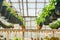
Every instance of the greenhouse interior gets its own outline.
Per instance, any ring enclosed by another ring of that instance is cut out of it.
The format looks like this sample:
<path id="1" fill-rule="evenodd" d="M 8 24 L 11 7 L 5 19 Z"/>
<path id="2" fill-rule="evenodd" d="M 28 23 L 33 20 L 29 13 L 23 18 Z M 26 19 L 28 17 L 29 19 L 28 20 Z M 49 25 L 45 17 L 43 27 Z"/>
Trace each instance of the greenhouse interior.
<path id="1" fill-rule="evenodd" d="M 60 23 L 59 25 L 60 21 L 60 0 L 0 0 L 0 40 L 60 40 Z"/>

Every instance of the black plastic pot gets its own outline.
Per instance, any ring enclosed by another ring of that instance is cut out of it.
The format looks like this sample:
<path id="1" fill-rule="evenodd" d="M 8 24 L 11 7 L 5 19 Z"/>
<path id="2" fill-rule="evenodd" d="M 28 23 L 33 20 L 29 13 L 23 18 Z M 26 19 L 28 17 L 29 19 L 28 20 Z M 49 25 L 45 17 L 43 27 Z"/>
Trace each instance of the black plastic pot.
<path id="1" fill-rule="evenodd" d="M 10 12 L 11 11 L 6 11 L 6 14 L 5 16 L 8 20 L 11 14 L 10 13 Z"/>
<path id="2" fill-rule="evenodd" d="M 57 20 L 57 16 L 55 14 L 51 14 L 50 19 L 50 20 L 55 21 L 53 20 Z"/>
<path id="3" fill-rule="evenodd" d="M 60 17 L 60 3 L 59 3 L 55 5 L 55 12 L 58 18 Z"/>
<path id="4" fill-rule="evenodd" d="M 49 17 L 51 21 L 57 20 L 57 15 L 56 17 L 55 9 L 49 11 L 51 11 L 50 17 Z"/>
<path id="5" fill-rule="evenodd" d="M 15 16 L 11 14 L 9 17 L 9 20 L 8 21 L 12 23 L 23 25 L 23 22 L 19 19 L 15 17 Z"/>
<path id="6" fill-rule="evenodd" d="M 22 21 L 18 19 L 19 24 L 22 25 L 23 25 L 23 22 Z"/>
<path id="7" fill-rule="evenodd" d="M 15 17 L 12 14 L 9 16 L 9 22 L 14 23 L 14 21 L 15 19 L 13 17 Z M 14 20 L 13 19 L 14 19 Z"/>
<path id="8" fill-rule="evenodd" d="M 0 0 L 0 14 L 1 12 L 2 5 L 4 0 Z"/>
<path id="9" fill-rule="evenodd" d="M 2 6 L 4 0 L 0 0 L 0 6 Z"/>
<path id="10" fill-rule="evenodd" d="M 19 19 L 15 17 L 13 19 L 14 23 L 16 23 L 22 25 L 23 25 L 23 22 Z"/>
<path id="11" fill-rule="evenodd" d="M 45 20 L 44 25 L 49 25 L 49 23 L 53 22 L 51 21 L 50 20 L 50 15 L 46 17 Z"/>
<path id="12" fill-rule="evenodd" d="M 4 15 L 5 17 L 6 11 L 7 6 L 2 6 L 2 10 L 1 11 L 3 17 Z"/>
<path id="13" fill-rule="evenodd" d="M 59 6 L 60 3 L 60 0 L 56 0 L 56 2 Z"/>

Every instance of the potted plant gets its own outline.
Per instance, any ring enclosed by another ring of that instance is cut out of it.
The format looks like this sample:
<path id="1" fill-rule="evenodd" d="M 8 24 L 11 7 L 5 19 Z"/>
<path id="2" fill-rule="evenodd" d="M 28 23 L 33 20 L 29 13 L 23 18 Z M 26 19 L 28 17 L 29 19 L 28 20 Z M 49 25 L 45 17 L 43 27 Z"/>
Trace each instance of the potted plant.
<path id="1" fill-rule="evenodd" d="M 9 18 L 8 22 L 10 22 L 14 24 L 18 23 L 19 24 L 23 27 L 25 28 L 24 24 L 23 19 L 20 15 L 19 16 L 13 8 L 11 8 L 10 2 L 8 5 L 8 2 L 7 4 L 5 0 L 3 3 L 1 14 L 2 12 L 2 16 L 5 16 L 8 20 Z M 3 11 L 4 11 L 4 12 L 3 13 Z"/>
<path id="2" fill-rule="evenodd" d="M 37 27 L 39 30 L 42 28 L 43 23 L 45 20 L 45 19 L 41 13 L 40 15 L 42 16 L 38 16 L 36 19 Z"/>
<path id="3" fill-rule="evenodd" d="M 43 8 L 42 13 L 36 18 L 36 22 L 38 26 L 42 23 L 44 23 L 44 24 L 49 24 L 51 21 L 49 20 L 50 18 L 49 18 L 52 13 L 51 13 L 51 10 L 55 9 L 55 6 L 54 3 L 52 4 L 51 2 L 49 5 L 46 6 Z M 49 21 L 47 22 L 47 21 Z M 49 17 L 48 16 L 49 16 Z M 47 17 L 48 17 L 48 18 Z"/>
<path id="4" fill-rule="evenodd" d="M 12 19 L 15 19 L 13 20 L 14 23 L 19 23 L 20 25 L 25 25 L 23 24 L 23 18 L 17 14 L 16 14 L 16 11 L 12 8 L 11 12 L 10 13 L 12 14 L 11 16 L 13 16 Z M 15 20 L 15 21 L 14 20 Z M 24 28 L 25 28 L 25 27 Z"/>

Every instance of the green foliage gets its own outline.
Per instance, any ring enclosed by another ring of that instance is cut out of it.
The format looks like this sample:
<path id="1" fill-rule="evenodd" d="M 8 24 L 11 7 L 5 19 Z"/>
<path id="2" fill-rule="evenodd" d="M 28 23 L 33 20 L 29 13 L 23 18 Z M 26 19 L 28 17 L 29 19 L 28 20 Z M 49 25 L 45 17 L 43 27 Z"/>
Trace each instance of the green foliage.
<path id="1" fill-rule="evenodd" d="M 7 10 L 11 12 L 10 13 L 14 16 L 19 20 L 23 22 L 25 20 L 19 15 L 18 15 L 14 9 L 10 7 L 8 7 Z"/>
<path id="2" fill-rule="evenodd" d="M 3 6 L 7 6 L 7 9 L 5 9 L 11 13 L 9 14 L 11 14 L 16 17 L 16 18 L 24 23 L 23 21 L 25 20 L 19 15 L 18 15 L 14 9 L 10 7 L 11 5 L 11 4 L 6 2 L 6 0 L 3 1 Z"/>
<path id="3" fill-rule="evenodd" d="M 45 22 L 46 19 L 45 18 L 51 14 L 51 10 L 55 9 L 54 1 L 51 1 L 53 2 L 43 8 L 42 12 L 36 19 L 37 25 L 38 25 L 43 22 Z M 52 5 L 52 3 L 53 3 L 53 4 Z"/>
<path id="4" fill-rule="evenodd" d="M 43 16 L 40 16 L 36 18 L 37 24 L 38 25 L 46 20 L 45 19 Z M 41 15 L 42 15 L 42 14 L 41 13 Z"/>
<path id="5" fill-rule="evenodd" d="M 50 28 L 55 29 L 59 27 L 60 25 L 60 20 L 56 20 L 58 21 L 54 21 L 54 22 L 49 24 Z"/>
<path id="6" fill-rule="evenodd" d="M 55 4 L 57 0 L 50 0 L 51 5 L 52 4 Z"/>
<path id="7" fill-rule="evenodd" d="M 13 40 L 21 40 L 21 38 L 15 37 L 14 36 Z"/>
<path id="8" fill-rule="evenodd" d="M 12 8 L 11 7 L 7 7 L 7 10 L 10 11 L 11 11 Z"/>
<path id="9" fill-rule="evenodd" d="M 2 5 L 5 6 L 6 6 L 10 7 L 11 5 L 11 4 L 6 2 L 6 0 L 4 0 Z"/>
<path id="10" fill-rule="evenodd" d="M 19 16 L 13 8 L 11 8 L 11 12 L 10 13 L 15 16 L 15 17 L 21 21 L 23 21 L 23 19 L 20 15 Z"/>
<path id="11" fill-rule="evenodd" d="M 45 40 L 59 40 L 59 37 L 53 37 L 49 38 L 48 36 L 43 39 Z"/>

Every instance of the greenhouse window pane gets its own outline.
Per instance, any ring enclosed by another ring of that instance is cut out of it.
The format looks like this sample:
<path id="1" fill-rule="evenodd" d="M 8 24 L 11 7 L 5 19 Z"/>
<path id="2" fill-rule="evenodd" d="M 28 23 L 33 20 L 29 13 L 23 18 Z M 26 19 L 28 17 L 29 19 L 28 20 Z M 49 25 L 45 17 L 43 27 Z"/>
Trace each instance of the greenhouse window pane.
<path id="1" fill-rule="evenodd" d="M 17 9 L 19 9 L 19 3 L 12 3 L 12 6 L 16 8 Z"/>
<path id="2" fill-rule="evenodd" d="M 24 32 L 24 38 L 27 38 L 28 36 L 28 32 Z"/>
<path id="3" fill-rule="evenodd" d="M 18 0 L 11 0 L 11 2 L 18 2 Z"/>
<path id="4" fill-rule="evenodd" d="M 49 2 L 49 0 L 46 0 L 46 2 Z"/>
<path id="5" fill-rule="evenodd" d="M 37 2 L 44 2 L 44 0 L 37 0 Z"/>
<path id="6" fill-rule="evenodd" d="M 35 3 L 28 3 L 28 8 L 35 8 Z"/>
<path id="7" fill-rule="evenodd" d="M 26 26 L 26 29 L 31 29 L 31 26 Z"/>
<path id="8" fill-rule="evenodd" d="M 31 32 L 28 32 L 28 37 L 26 38 L 31 38 Z"/>
<path id="9" fill-rule="evenodd" d="M 30 18 L 25 18 L 26 22 L 27 21 L 29 20 L 30 22 Z"/>
<path id="10" fill-rule="evenodd" d="M 26 0 L 23 0 L 23 2 L 26 2 Z M 19 1 L 22 2 L 22 0 Z"/>
<path id="11" fill-rule="evenodd" d="M 16 9 L 17 12 L 20 13 L 20 9 Z"/>
<path id="12" fill-rule="evenodd" d="M 42 11 L 42 9 L 37 9 L 37 13 L 41 13 Z"/>
<path id="13" fill-rule="evenodd" d="M 44 8 L 44 3 L 37 3 L 37 8 Z"/>
<path id="14" fill-rule="evenodd" d="M 6 0 L 6 2 L 9 2 L 9 0 Z"/>
<path id="15" fill-rule="evenodd" d="M 17 32 L 16 35 L 21 38 L 23 37 L 23 33 Z"/>
<path id="16" fill-rule="evenodd" d="M 35 20 L 37 18 L 31 18 L 31 20 Z"/>
<path id="17" fill-rule="evenodd" d="M 31 26 L 31 29 L 37 29 L 36 26 Z"/>
<path id="18" fill-rule="evenodd" d="M 17 12 L 20 12 L 19 5 L 18 3 L 12 3 L 12 5 Z"/>
<path id="19" fill-rule="evenodd" d="M 23 2 L 26 2 L 26 0 L 23 0 Z"/>
<path id="20" fill-rule="evenodd" d="M 24 40 L 31 40 L 31 38 L 24 38 Z"/>
<path id="21" fill-rule="evenodd" d="M 20 3 L 20 7 L 22 10 L 22 3 Z"/>
<path id="22" fill-rule="evenodd" d="M 36 16 L 38 16 L 41 12 L 42 14 L 42 9 L 37 9 L 37 11 Z"/>
<path id="23" fill-rule="evenodd" d="M 32 36 L 33 38 L 37 38 L 37 33 L 36 32 L 32 32 Z"/>
<path id="24" fill-rule="evenodd" d="M 36 25 L 35 21 L 31 21 L 31 26 L 36 26 Z"/>
<path id="25" fill-rule="evenodd" d="M 35 2 L 35 0 L 28 0 L 28 2 Z"/>
<path id="26" fill-rule="evenodd" d="M 28 10 L 24 9 L 24 16 L 27 16 L 27 11 Z"/>
<path id="27" fill-rule="evenodd" d="M 24 9 L 27 9 L 26 4 L 25 2 L 24 5 Z"/>
<path id="28" fill-rule="evenodd" d="M 28 9 L 28 15 L 31 16 L 35 16 L 35 9 Z"/>
<path id="29" fill-rule="evenodd" d="M 30 22 L 26 22 L 26 26 L 30 26 Z"/>

